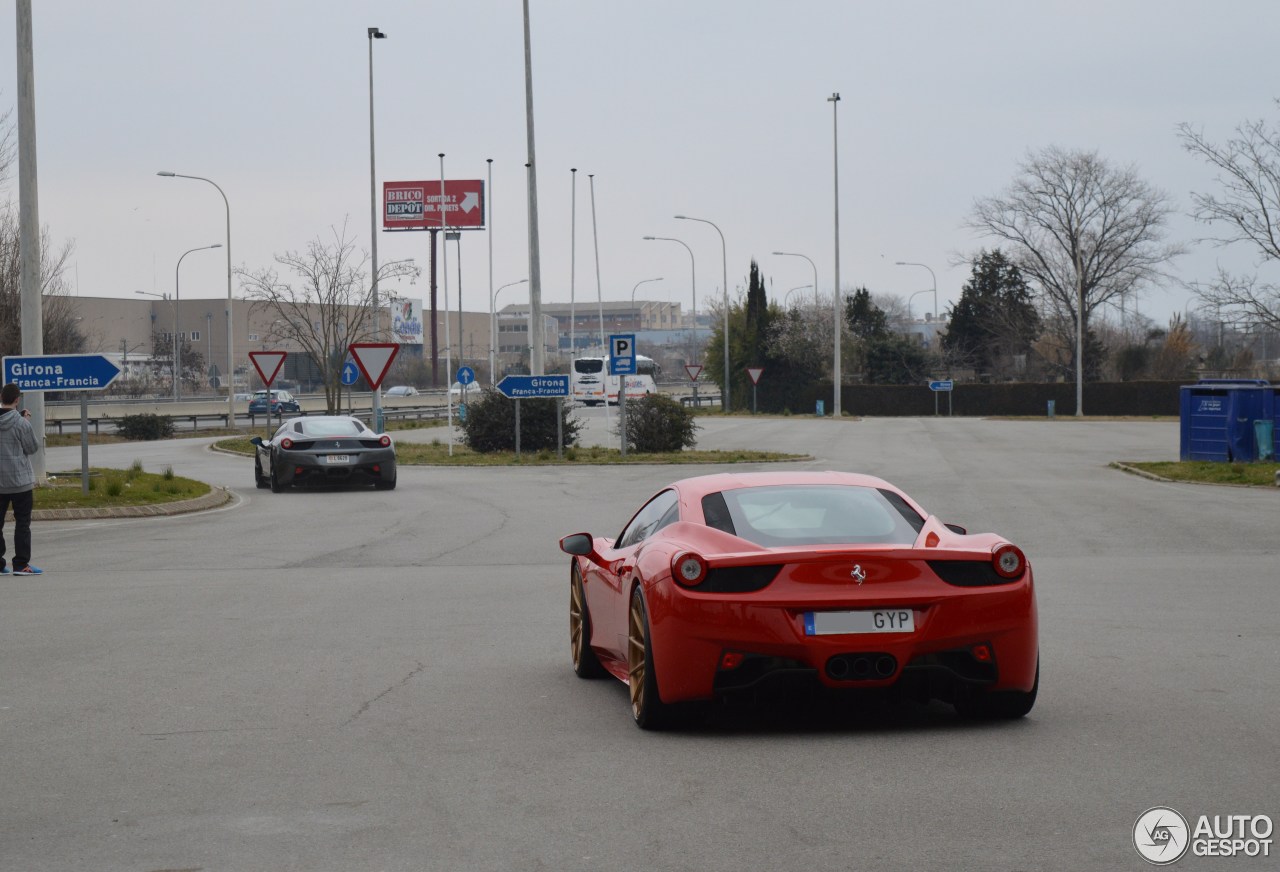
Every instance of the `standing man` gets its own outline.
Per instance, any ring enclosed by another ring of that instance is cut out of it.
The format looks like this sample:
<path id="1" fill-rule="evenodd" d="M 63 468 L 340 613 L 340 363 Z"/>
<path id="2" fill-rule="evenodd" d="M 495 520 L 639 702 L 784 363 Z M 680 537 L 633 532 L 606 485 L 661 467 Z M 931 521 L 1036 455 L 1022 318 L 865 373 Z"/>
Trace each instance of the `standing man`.
<path id="1" fill-rule="evenodd" d="M 29 422 L 30 411 L 16 409 L 22 393 L 15 383 L 7 383 L 0 390 L 0 575 L 40 575 L 42 570 L 30 564 L 31 550 L 30 525 L 33 505 L 34 473 L 28 456 L 39 450 L 39 443 Z M 15 518 L 14 549 L 12 567 L 5 561 L 6 545 L 3 535 L 3 522 L 11 504 Z"/>

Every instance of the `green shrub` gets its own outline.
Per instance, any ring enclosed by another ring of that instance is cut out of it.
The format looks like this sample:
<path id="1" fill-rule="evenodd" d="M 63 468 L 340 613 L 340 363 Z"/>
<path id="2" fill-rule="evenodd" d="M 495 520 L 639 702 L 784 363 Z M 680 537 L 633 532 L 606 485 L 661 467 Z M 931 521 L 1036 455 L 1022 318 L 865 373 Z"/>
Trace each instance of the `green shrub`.
<path id="1" fill-rule="evenodd" d="M 170 465 L 165 468 L 163 475 L 163 479 L 166 481 L 172 481 L 175 476 L 172 466 Z"/>
<path id="2" fill-rule="evenodd" d="M 143 472 L 143 465 L 141 459 L 135 459 L 129 469 L 128 474 L 129 478 L 131 479 L 135 478 Z"/>
<path id="3" fill-rule="evenodd" d="M 479 399 L 468 403 L 466 420 L 461 422 L 466 443 L 472 450 L 482 453 L 515 450 L 515 401 L 490 388 L 484 388 Z M 556 416 L 557 402 L 552 399 L 528 399 L 520 401 L 521 435 L 521 450 L 533 452 L 556 449 Z M 575 443 L 581 423 L 569 414 L 569 408 L 564 406 L 561 422 L 565 448 Z"/>
<path id="4" fill-rule="evenodd" d="M 692 448 L 696 443 L 696 431 L 698 427 L 693 412 L 678 401 L 661 394 L 651 394 L 638 399 L 626 401 L 626 420 L 627 440 L 629 448 L 638 452 L 677 452 L 685 448 Z"/>
<path id="5" fill-rule="evenodd" d="M 149 441 L 173 437 L 174 431 L 173 423 L 171 417 L 149 414 L 124 415 L 117 423 L 117 433 L 126 440 L 137 441 Z"/>
<path id="6" fill-rule="evenodd" d="M 124 482 L 116 476 L 112 476 L 107 479 L 105 491 L 107 496 L 112 497 L 118 497 L 123 493 L 124 487 Z"/>

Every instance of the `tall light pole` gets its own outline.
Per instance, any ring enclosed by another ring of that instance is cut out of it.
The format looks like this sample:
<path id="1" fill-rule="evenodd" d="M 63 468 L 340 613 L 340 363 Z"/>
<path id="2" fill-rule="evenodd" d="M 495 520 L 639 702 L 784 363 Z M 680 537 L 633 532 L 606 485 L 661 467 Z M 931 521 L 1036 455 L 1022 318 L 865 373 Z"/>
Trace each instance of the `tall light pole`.
<path id="1" fill-rule="evenodd" d="M 724 386 L 722 392 L 722 410 L 727 413 L 730 409 L 730 386 L 729 333 L 729 298 L 727 286 L 727 248 L 723 233 L 717 225 L 710 220 L 681 215 L 674 215 L 677 220 L 689 220 L 711 225 L 716 230 L 720 237 L 722 245 L 722 271 L 724 315 L 724 346 L 723 350 L 724 360 Z"/>
<path id="2" fill-rule="evenodd" d="M 497 380 L 494 370 L 494 347 L 496 342 L 494 302 L 495 294 L 493 282 L 493 238 L 492 215 L 492 165 L 493 159 L 486 159 L 487 167 L 487 178 L 485 202 L 488 249 L 488 275 L 490 306 L 490 325 L 491 329 L 489 363 L 491 385 L 496 385 Z"/>
<path id="3" fill-rule="evenodd" d="M 934 303 L 933 316 L 935 321 L 939 320 L 936 275 L 930 267 L 922 263 L 897 261 L 894 265 L 903 266 L 915 266 L 925 268 L 930 272 L 932 280 L 933 301 Z"/>
<path id="4" fill-rule="evenodd" d="M 543 334 L 540 271 L 540 253 L 538 221 L 533 101 L 529 0 L 523 0 L 523 20 L 528 171 L 527 175 L 528 195 L 528 235 L 531 327 L 530 331 L 531 351 L 530 369 L 533 375 L 545 375 L 545 344 Z"/>
<path id="5" fill-rule="evenodd" d="M 839 419 L 842 414 L 841 392 L 842 382 L 841 347 L 842 336 L 840 296 L 840 252 L 838 162 L 838 103 L 841 99 L 838 92 L 834 92 L 827 100 L 833 104 L 833 176 L 834 208 L 834 252 L 833 323 L 834 342 L 833 355 L 833 417 Z"/>
<path id="6" fill-rule="evenodd" d="M 815 293 L 815 304 L 817 304 L 818 292 L 818 274 L 816 265 L 812 259 L 806 255 L 797 253 L 779 251 L 775 251 L 771 253 L 775 256 L 784 256 L 799 257 L 804 259 L 810 263 L 814 276 L 813 288 Z"/>
<path id="7" fill-rule="evenodd" d="M 196 251 L 213 249 L 222 247 L 221 242 L 206 246 L 198 247 L 185 251 L 178 259 L 175 271 L 174 319 L 173 340 L 173 347 L 174 359 L 173 363 L 174 393 L 174 400 L 176 404 L 180 397 L 179 389 L 181 373 L 178 332 L 179 322 L 180 282 L 180 268 L 182 261 L 187 255 Z"/>
<path id="8" fill-rule="evenodd" d="M 496 384 L 496 363 L 495 352 L 498 339 L 498 335 L 496 317 L 496 299 L 498 294 L 505 288 L 524 283 L 528 281 L 527 277 L 519 280 L 502 285 L 494 292 L 491 298 L 491 334 L 492 340 L 490 348 L 490 370 L 493 383 Z"/>
<path id="9" fill-rule="evenodd" d="M 209 178 L 180 174 L 170 171 L 160 171 L 156 174 L 161 177 L 182 178 L 204 181 L 214 186 L 224 200 L 226 220 L 227 309 L 226 313 L 228 390 L 228 428 L 235 427 L 235 411 L 234 404 L 235 398 L 233 326 L 234 321 L 232 289 L 231 228 L 229 202 L 222 188 Z"/>
<path id="10" fill-rule="evenodd" d="M 371 204 L 371 294 L 373 336 L 374 342 L 380 339 L 380 310 L 378 280 L 378 259 L 377 250 L 378 228 L 378 200 L 376 182 L 374 105 L 373 49 L 374 39 L 386 39 L 386 34 L 376 27 L 368 27 L 367 30 L 368 40 L 369 110 Z M 372 410 L 375 428 L 381 433 L 382 425 L 381 386 L 372 391 Z"/>
<path id="11" fill-rule="evenodd" d="M 697 309 L 696 300 L 696 264 L 692 250 L 688 245 L 681 240 L 667 237 L 645 236 L 642 239 L 654 241 L 670 241 L 681 245 L 688 251 L 691 261 L 691 280 L 692 302 L 692 312 L 694 327 L 694 335 L 696 336 L 697 325 L 696 316 Z M 700 359 L 700 355 L 694 361 L 696 364 Z"/>

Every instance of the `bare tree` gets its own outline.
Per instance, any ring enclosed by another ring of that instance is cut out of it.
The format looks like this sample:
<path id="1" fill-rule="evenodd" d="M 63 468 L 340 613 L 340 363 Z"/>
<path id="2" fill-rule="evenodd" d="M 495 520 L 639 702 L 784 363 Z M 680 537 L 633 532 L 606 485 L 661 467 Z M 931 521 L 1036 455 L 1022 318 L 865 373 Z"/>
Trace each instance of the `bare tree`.
<path id="1" fill-rule="evenodd" d="M 999 195 L 976 201 L 967 226 L 1009 243 L 1008 255 L 1041 295 L 1046 324 L 1064 324 L 1075 339 L 1071 353 L 1077 376 L 1077 414 L 1082 414 L 1083 348 L 1090 315 L 1099 307 L 1123 295 L 1133 295 L 1164 274 L 1161 268 L 1185 250 L 1182 245 L 1165 243 L 1166 223 L 1173 210 L 1167 195 L 1141 179 L 1133 167 L 1115 168 L 1095 152 L 1071 151 L 1050 147 L 1027 154 L 1011 187 Z"/>
<path id="2" fill-rule="evenodd" d="M 65 273 L 75 247 L 69 240 L 58 247 L 53 246 L 46 226 L 41 231 L 41 274 L 40 285 L 43 304 L 43 345 L 45 353 L 76 353 L 84 350 L 86 338 L 67 296 Z M 11 202 L 0 205 L 0 355 L 21 354 L 21 289 L 20 230 L 18 216 Z M 14 158 L 14 127 L 11 110 L 0 114 L 0 188 L 6 188 Z"/>
<path id="3" fill-rule="evenodd" d="M 1219 172 L 1215 179 L 1221 188 L 1217 194 L 1193 193 L 1194 217 L 1197 221 L 1223 229 L 1222 235 L 1207 240 L 1221 246 L 1242 242 L 1252 245 L 1264 262 L 1280 260 L 1280 130 L 1261 120 L 1244 122 L 1236 128 L 1235 136 L 1222 145 L 1210 142 L 1201 131 L 1186 123 L 1179 125 L 1179 136 L 1187 152 L 1202 158 Z M 1272 327 L 1280 327 L 1280 285 L 1270 281 L 1259 281 L 1256 274 L 1234 275 L 1220 268 L 1216 277 L 1205 283 L 1192 283 L 1191 288 L 1203 300 L 1216 308 L 1238 312 Z"/>
<path id="4" fill-rule="evenodd" d="M 341 370 L 350 343 L 374 341 L 374 314 L 370 298 L 368 253 L 358 249 L 345 221 L 341 228 L 331 227 L 332 241 L 318 237 L 309 243 L 304 251 L 290 251 L 273 258 L 288 278 L 283 279 L 275 267 L 253 272 L 238 270 L 247 298 L 253 302 L 253 309 L 264 309 L 274 318 L 268 337 L 282 340 L 310 357 L 323 382 L 328 413 L 333 414 L 340 408 Z M 420 271 L 406 260 L 379 266 L 380 297 L 383 305 L 395 299 L 381 283 L 400 277 L 415 279 Z M 383 323 L 380 328 L 387 331 L 389 324 Z"/>

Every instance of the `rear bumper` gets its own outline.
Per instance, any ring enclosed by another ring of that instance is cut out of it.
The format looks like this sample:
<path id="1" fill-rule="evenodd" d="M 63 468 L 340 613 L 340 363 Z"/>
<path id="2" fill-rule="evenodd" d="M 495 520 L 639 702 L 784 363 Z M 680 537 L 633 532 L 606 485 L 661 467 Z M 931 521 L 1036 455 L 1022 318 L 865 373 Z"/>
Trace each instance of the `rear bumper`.
<path id="1" fill-rule="evenodd" d="M 332 464 L 322 461 L 318 456 L 309 454 L 282 454 L 278 460 L 280 481 L 285 484 L 312 484 L 358 482 L 393 481 L 396 477 L 396 461 L 393 449 L 381 449 L 374 451 L 365 451 L 358 455 L 351 455 L 351 461 L 346 464 Z"/>
<path id="2" fill-rule="evenodd" d="M 722 596 L 693 594 L 668 582 L 647 590 L 655 667 L 661 699 L 668 702 L 701 699 L 748 689 L 764 681 L 801 676 L 832 688 L 924 688 L 923 695 L 946 699 L 953 687 L 980 686 L 995 690 L 1030 690 L 1035 680 L 1038 642 L 1037 613 L 1030 570 L 1019 583 L 992 588 L 954 588 L 939 581 L 894 601 L 829 601 L 821 603 L 752 602 L 753 595 Z M 891 607 L 911 607 L 916 629 L 910 633 L 874 633 L 806 636 L 804 612 Z M 740 666 L 721 668 L 725 653 L 743 654 Z M 986 644 L 992 654 L 988 662 L 975 659 L 973 647 Z"/>

